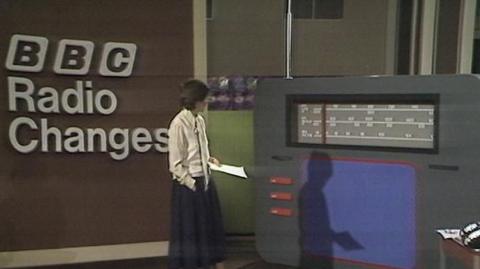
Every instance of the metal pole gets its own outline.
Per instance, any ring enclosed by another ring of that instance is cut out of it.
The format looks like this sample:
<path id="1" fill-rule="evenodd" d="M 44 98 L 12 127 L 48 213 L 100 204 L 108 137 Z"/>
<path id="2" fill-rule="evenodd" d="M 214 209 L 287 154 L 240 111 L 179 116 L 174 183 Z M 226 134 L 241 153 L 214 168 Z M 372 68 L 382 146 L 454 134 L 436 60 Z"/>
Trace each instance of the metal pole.
<path id="1" fill-rule="evenodd" d="M 418 0 L 414 0 L 412 1 L 413 5 L 412 10 L 412 14 L 410 38 L 410 52 L 409 69 L 409 73 L 410 75 L 414 75 L 419 72 L 416 72 L 416 63 L 418 47 L 417 45 L 418 37 L 417 39 L 418 27 L 418 15 L 419 11 L 418 4 L 419 6 Z"/>
<path id="2" fill-rule="evenodd" d="M 285 75 L 285 79 L 294 79 L 291 75 L 291 64 L 292 44 L 292 19 L 291 4 L 292 0 L 287 0 L 287 6 L 286 27 L 286 58 Z"/>

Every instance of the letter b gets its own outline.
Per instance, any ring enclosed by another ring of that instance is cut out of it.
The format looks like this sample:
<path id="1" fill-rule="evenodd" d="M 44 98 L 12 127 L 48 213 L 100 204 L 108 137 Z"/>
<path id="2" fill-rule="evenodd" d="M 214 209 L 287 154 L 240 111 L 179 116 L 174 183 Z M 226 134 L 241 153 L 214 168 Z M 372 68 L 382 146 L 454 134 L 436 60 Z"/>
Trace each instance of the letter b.
<path id="1" fill-rule="evenodd" d="M 90 41 L 64 39 L 59 42 L 59 44 L 56 57 L 54 67 L 54 72 L 58 74 L 77 75 L 84 75 L 88 73 L 91 62 L 93 52 L 94 48 L 94 43 Z"/>
<path id="2" fill-rule="evenodd" d="M 35 36 L 15 34 L 11 37 L 9 47 L 8 53 L 5 65 L 7 69 L 13 71 L 34 72 L 38 72 L 42 71 L 44 65 L 48 44 L 48 39 L 39 36 Z"/>

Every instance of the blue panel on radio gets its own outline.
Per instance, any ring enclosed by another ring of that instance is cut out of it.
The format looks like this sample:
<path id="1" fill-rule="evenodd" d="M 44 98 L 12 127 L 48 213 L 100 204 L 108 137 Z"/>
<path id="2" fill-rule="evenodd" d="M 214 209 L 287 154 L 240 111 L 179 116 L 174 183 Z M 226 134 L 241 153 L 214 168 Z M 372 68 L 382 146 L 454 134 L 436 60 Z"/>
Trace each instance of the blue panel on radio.
<path id="1" fill-rule="evenodd" d="M 416 175 L 415 170 L 410 164 L 371 162 L 351 160 L 311 159 L 305 161 L 302 174 L 303 186 L 299 196 L 301 240 L 304 253 L 321 257 L 331 257 L 335 259 L 398 268 L 413 268 L 415 264 L 416 249 L 415 214 L 415 195 Z"/>

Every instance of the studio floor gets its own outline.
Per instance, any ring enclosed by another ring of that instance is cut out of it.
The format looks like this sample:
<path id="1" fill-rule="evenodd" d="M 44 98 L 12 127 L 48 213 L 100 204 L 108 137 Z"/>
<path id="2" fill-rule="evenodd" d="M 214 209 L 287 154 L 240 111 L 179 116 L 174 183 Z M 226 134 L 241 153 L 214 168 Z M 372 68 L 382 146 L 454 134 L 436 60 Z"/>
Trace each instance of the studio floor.
<path id="1" fill-rule="evenodd" d="M 271 264 L 264 262 L 255 250 L 254 238 L 249 236 L 236 236 L 227 238 L 227 259 L 225 262 L 225 269 L 293 269 L 293 267 L 275 264 Z M 160 258 L 156 258 L 140 259 L 117 261 L 102 262 L 79 264 L 42 267 L 35 267 L 38 269 L 167 269 L 167 260 L 164 256 Z"/>

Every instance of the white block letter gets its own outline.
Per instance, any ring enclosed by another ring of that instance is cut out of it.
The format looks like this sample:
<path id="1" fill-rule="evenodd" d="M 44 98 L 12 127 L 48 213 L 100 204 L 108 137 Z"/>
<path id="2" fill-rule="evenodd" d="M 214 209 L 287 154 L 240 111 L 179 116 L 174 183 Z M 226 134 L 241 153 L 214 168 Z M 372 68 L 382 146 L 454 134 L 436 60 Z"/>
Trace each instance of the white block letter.
<path id="1" fill-rule="evenodd" d="M 58 74 L 79 75 L 84 75 L 88 73 L 90 66 L 94 48 L 94 43 L 90 41 L 76 40 L 64 39 L 59 42 L 59 44 L 56 57 L 54 67 L 54 72 Z"/>
<path id="2" fill-rule="evenodd" d="M 125 77 L 130 76 L 132 72 L 137 48 L 136 44 L 131 43 L 127 43 L 107 42 L 104 46 L 99 71 L 100 74 L 104 76 Z"/>
<path id="3" fill-rule="evenodd" d="M 32 96 L 34 89 L 33 83 L 30 79 L 19 77 L 8 77 L 8 81 L 9 103 L 9 111 L 17 111 L 17 99 L 22 99 L 27 102 L 27 107 L 28 112 L 35 112 L 34 102 Z M 22 85 L 26 86 L 26 91 L 17 91 L 17 85 Z"/>
<path id="4" fill-rule="evenodd" d="M 20 144 L 17 138 L 17 131 L 21 125 L 26 125 L 31 128 L 29 129 L 35 130 L 39 129 L 38 128 L 36 124 L 32 119 L 25 117 L 19 117 L 12 121 L 10 125 L 9 132 L 9 136 L 11 144 L 18 152 L 25 153 L 29 153 L 33 151 L 37 148 L 38 142 L 38 140 L 34 139 L 31 140 L 29 144 L 24 145 Z"/>
<path id="5" fill-rule="evenodd" d="M 45 37 L 25 35 L 16 34 L 11 37 L 9 47 L 5 65 L 7 69 L 13 71 L 34 72 L 38 72 L 42 71 L 44 65 L 46 53 L 47 51 L 48 41 Z"/>

